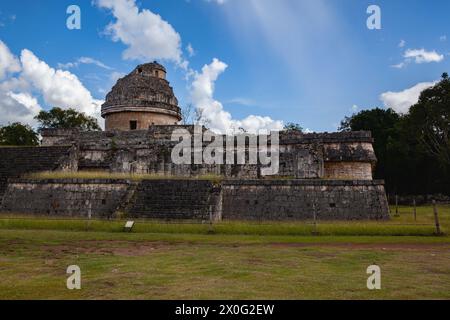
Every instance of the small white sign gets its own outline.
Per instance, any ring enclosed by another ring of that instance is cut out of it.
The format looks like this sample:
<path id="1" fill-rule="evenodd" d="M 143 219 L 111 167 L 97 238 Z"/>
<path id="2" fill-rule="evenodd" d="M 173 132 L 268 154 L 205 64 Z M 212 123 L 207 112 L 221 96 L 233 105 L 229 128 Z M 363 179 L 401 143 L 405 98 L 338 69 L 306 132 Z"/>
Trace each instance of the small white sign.
<path id="1" fill-rule="evenodd" d="M 127 231 L 131 231 L 134 226 L 135 222 L 133 221 L 127 221 L 124 228 L 126 232 Z"/>

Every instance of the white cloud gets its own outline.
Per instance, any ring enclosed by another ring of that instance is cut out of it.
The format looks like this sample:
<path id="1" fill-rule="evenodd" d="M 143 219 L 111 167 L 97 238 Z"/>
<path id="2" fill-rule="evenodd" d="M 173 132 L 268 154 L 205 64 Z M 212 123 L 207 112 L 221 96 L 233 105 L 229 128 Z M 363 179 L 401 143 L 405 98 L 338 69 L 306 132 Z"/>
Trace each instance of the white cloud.
<path id="1" fill-rule="evenodd" d="M 32 114 L 36 114 L 40 112 L 42 109 L 38 102 L 36 98 L 31 96 L 29 93 L 18 93 L 16 94 L 12 92 L 8 92 L 8 94 L 7 95 L 19 103 L 27 108 Z"/>
<path id="2" fill-rule="evenodd" d="M 2 79 L 9 73 L 19 72 L 20 70 L 20 64 L 18 60 L 11 52 L 7 46 L 0 39 L 0 80 Z"/>
<path id="3" fill-rule="evenodd" d="M 228 1 L 229 0 L 205 0 L 208 2 L 213 2 L 218 4 L 221 5 Z"/>
<path id="4" fill-rule="evenodd" d="M 399 44 L 398 45 L 399 48 L 401 48 L 405 47 L 406 43 L 406 41 L 405 40 L 401 40 Z"/>
<path id="5" fill-rule="evenodd" d="M 36 124 L 34 117 L 41 109 L 36 99 L 27 93 L 20 93 L 16 94 L 10 91 L 6 92 L 0 90 L 0 111 L 1 115 L 0 120 L 0 125 L 6 125 L 10 123 L 19 122 L 35 126 Z"/>
<path id="6" fill-rule="evenodd" d="M 187 51 L 190 57 L 193 57 L 196 53 L 190 42 L 186 48 Z"/>
<path id="7" fill-rule="evenodd" d="M 412 59 L 418 64 L 435 62 L 439 62 L 443 60 L 445 55 L 439 54 L 435 51 L 427 51 L 424 49 L 407 49 L 404 55 L 404 58 L 408 59 Z"/>
<path id="8" fill-rule="evenodd" d="M 107 70 L 112 70 L 112 68 L 106 65 L 102 62 L 93 58 L 89 57 L 79 57 L 75 62 L 71 62 L 63 64 L 62 63 L 58 64 L 58 68 L 63 69 L 67 69 L 77 67 L 82 64 L 91 64 Z"/>
<path id="9" fill-rule="evenodd" d="M 393 65 L 391 65 L 392 68 L 401 69 L 405 67 L 406 67 L 407 63 L 408 62 L 400 62 L 400 63 Z"/>
<path id="10" fill-rule="evenodd" d="M 393 92 L 391 91 L 381 94 L 380 99 L 383 103 L 385 107 L 394 109 L 398 113 L 404 114 L 408 112 L 410 107 L 418 102 L 419 97 L 421 92 L 426 89 L 436 84 L 438 82 L 423 82 L 416 85 L 412 87 L 399 92 Z"/>
<path id="11" fill-rule="evenodd" d="M 408 66 L 408 64 L 413 63 L 420 64 L 436 62 L 440 62 L 444 59 L 444 55 L 440 54 L 435 51 L 428 51 L 422 48 L 423 49 L 410 49 L 406 50 L 403 56 L 404 60 L 397 64 L 391 65 L 392 68 L 402 69 Z"/>
<path id="12" fill-rule="evenodd" d="M 35 125 L 36 122 L 34 116 L 38 114 L 42 109 L 36 98 L 32 96 L 28 93 L 17 93 L 9 92 L 6 94 L 22 107 L 21 117 L 20 121 Z M 19 120 L 14 120 L 17 121 Z"/>
<path id="13" fill-rule="evenodd" d="M 111 73 L 109 77 L 110 81 L 114 84 L 121 78 L 126 76 L 126 74 L 121 72 L 120 72 L 115 71 Z"/>
<path id="14" fill-rule="evenodd" d="M 231 104 L 236 104 L 244 106 L 255 106 L 256 104 L 257 103 L 253 100 L 248 98 L 239 97 L 237 97 L 225 102 Z"/>
<path id="15" fill-rule="evenodd" d="M 12 54 L 4 43 L 2 43 L 1 51 L 9 53 L 8 59 L 15 62 L 16 64 L 13 70 L 19 72 L 17 76 L 13 77 L 8 77 L 0 82 L 0 124 L 6 124 L 10 122 L 21 122 L 35 126 L 36 122 L 33 118 L 42 108 L 38 101 L 38 97 L 42 97 L 46 104 L 50 107 L 73 108 L 79 111 L 83 112 L 100 120 L 100 107 L 103 101 L 94 99 L 91 94 L 83 85 L 74 74 L 67 71 L 53 69 L 46 63 L 38 58 L 30 51 L 26 49 L 22 50 L 20 61 Z M 103 120 L 98 122 L 102 124 Z"/>
<path id="16" fill-rule="evenodd" d="M 275 121 L 268 117 L 264 117 L 251 115 L 242 120 L 234 120 L 229 112 L 225 111 L 222 104 L 218 101 L 214 99 L 215 83 L 219 76 L 229 67 L 224 63 L 217 59 L 213 59 L 212 63 L 203 67 L 201 73 L 196 73 L 192 85 L 192 89 L 191 96 L 194 106 L 200 110 L 204 116 L 204 120 L 213 131 L 224 133 L 229 133 L 242 128 L 249 132 L 257 132 L 260 130 L 280 130 L 284 127 L 282 121 Z"/>
<path id="17" fill-rule="evenodd" d="M 163 20 L 161 16 L 152 12 L 147 9 L 140 10 L 137 6 L 134 0 L 96 0 L 97 6 L 110 10 L 114 16 L 116 20 L 108 25 L 106 29 L 107 34 L 111 35 L 113 41 L 120 41 L 129 47 L 122 53 L 125 59 L 137 60 L 146 62 L 161 59 L 175 62 L 183 68 L 187 68 L 187 62 L 182 58 L 181 43 L 181 37 L 167 21 Z"/>
<path id="18" fill-rule="evenodd" d="M 53 107 L 72 108 L 98 118 L 102 101 L 94 99 L 89 91 L 83 85 L 75 75 L 67 71 L 53 69 L 43 61 L 39 60 L 31 51 L 24 49 L 21 54 L 22 72 L 22 76 L 33 85 L 34 88 L 39 91 L 47 104 Z"/>

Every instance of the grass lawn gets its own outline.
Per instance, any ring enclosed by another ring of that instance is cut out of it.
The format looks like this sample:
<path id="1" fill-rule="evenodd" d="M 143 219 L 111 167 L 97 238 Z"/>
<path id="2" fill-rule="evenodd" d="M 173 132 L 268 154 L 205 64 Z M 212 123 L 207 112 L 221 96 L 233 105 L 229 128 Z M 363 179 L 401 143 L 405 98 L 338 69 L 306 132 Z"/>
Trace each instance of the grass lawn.
<path id="1" fill-rule="evenodd" d="M 234 223 L 216 226 L 215 234 L 207 234 L 204 230 L 187 232 L 181 224 L 175 229 L 157 229 L 155 224 L 143 225 L 139 232 L 128 234 L 108 229 L 106 221 L 101 228 L 91 224 L 88 232 L 73 225 L 49 224 L 40 229 L 28 219 L 0 219 L 0 260 L 0 299 L 252 299 L 450 299 L 450 238 L 446 236 L 411 236 L 408 232 L 400 237 L 398 233 L 403 229 L 396 229 L 395 237 L 379 230 L 411 225 L 415 227 L 429 226 L 432 221 L 432 212 L 428 206 L 418 210 L 418 221 L 414 222 L 410 208 L 401 208 L 400 217 L 381 223 L 350 223 L 346 226 L 340 223 L 323 224 L 318 236 L 310 236 L 310 230 L 304 231 L 304 224 L 294 223 L 291 229 L 272 224 L 279 231 L 265 234 L 266 224 L 260 229 L 257 224 Z M 382 291 L 369 291 L 366 287 L 366 268 L 373 264 L 380 265 L 382 274 Z M 82 274 L 82 289 L 73 291 L 66 289 L 66 267 L 74 264 L 80 266 Z M 440 208 L 441 221 L 444 229 L 449 230 L 450 209 Z"/>
<path id="2" fill-rule="evenodd" d="M 231 235 L 250 235 L 273 236 L 279 235 L 308 236 L 315 234 L 322 236 L 434 236 L 436 230 L 434 221 L 433 208 L 429 206 L 417 208 L 417 220 L 414 219 L 412 208 L 408 207 L 399 207 L 399 217 L 392 216 L 390 221 L 321 221 L 315 226 L 312 221 L 288 222 L 274 222 L 269 221 L 255 222 L 227 221 L 216 223 L 211 227 L 208 222 L 196 222 L 188 221 L 176 222 L 137 220 L 133 232 L 140 233 L 204 234 Z M 103 220 L 65 219 L 52 219 L 48 217 L 38 217 L 20 216 L 20 214 L 0 214 L 0 229 L 27 230 L 53 230 L 110 232 L 114 233 L 123 232 L 124 220 L 115 220 L 109 221 Z M 439 206 L 439 215 L 441 231 L 447 234 L 450 232 L 450 206 Z"/>

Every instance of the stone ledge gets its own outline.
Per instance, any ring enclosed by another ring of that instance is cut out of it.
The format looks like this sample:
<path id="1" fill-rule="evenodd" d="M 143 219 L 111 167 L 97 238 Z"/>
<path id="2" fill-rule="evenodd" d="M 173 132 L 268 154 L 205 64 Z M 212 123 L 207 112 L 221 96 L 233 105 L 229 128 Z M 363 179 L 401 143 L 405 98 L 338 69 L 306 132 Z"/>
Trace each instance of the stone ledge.
<path id="1" fill-rule="evenodd" d="M 297 144 L 320 143 L 341 143 L 362 142 L 373 143 L 372 133 L 369 131 L 340 132 L 328 133 L 298 133 L 294 132 L 282 131 L 280 134 L 280 144 Z"/>
<path id="2" fill-rule="evenodd" d="M 311 180 L 305 179 L 297 179 L 295 180 L 224 180 L 222 183 L 223 186 L 269 186 L 273 185 L 282 186 L 384 186 L 384 180 L 321 180 L 315 179 Z"/>
<path id="3" fill-rule="evenodd" d="M 27 184 L 131 184 L 132 182 L 131 180 L 123 179 L 38 179 L 16 178 L 12 178 L 8 180 L 8 183 Z"/>
<path id="4" fill-rule="evenodd" d="M 241 186 L 268 186 L 272 185 L 289 186 L 377 186 L 385 184 L 384 180 L 326 180 L 312 179 L 272 180 L 241 179 L 237 180 L 227 179 L 229 180 L 223 180 L 220 184 L 224 186 Z M 84 179 L 80 178 L 74 179 L 38 179 L 16 178 L 10 178 L 7 182 L 12 183 L 49 184 L 129 184 L 134 181 L 127 179 Z M 146 184 L 159 183 L 171 183 L 169 184 L 178 183 L 213 183 L 209 180 L 205 179 L 163 179 L 144 179 L 138 181 Z"/>

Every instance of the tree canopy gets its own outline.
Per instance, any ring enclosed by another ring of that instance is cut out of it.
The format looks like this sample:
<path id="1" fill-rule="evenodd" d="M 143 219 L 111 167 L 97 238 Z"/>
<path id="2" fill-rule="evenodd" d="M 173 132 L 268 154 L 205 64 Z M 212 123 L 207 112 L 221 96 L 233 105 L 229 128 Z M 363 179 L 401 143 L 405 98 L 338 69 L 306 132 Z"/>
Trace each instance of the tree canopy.
<path id="1" fill-rule="evenodd" d="M 450 80 L 447 73 L 443 73 L 441 81 L 434 86 L 423 91 L 420 96 L 418 103 L 412 106 L 406 117 L 410 130 L 417 136 L 418 141 L 427 153 L 436 158 L 443 170 L 450 170 Z"/>
<path id="2" fill-rule="evenodd" d="M 79 129 L 83 131 L 96 131 L 101 130 L 96 119 L 85 114 L 77 111 L 73 109 L 67 109 L 65 110 L 57 107 L 47 111 L 41 111 L 35 118 L 39 123 L 39 130 L 46 129 Z"/>
<path id="3" fill-rule="evenodd" d="M 39 140 L 38 135 L 29 125 L 25 125 L 16 122 L 6 126 L 0 127 L 0 145 L 7 146 L 35 146 L 39 144 Z"/>
<path id="4" fill-rule="evenodd" d="M 362 111 L 350 117 L 346 117 L 341 123 L 340 131 L 353 131 L 366 130 L 371 131 L 374 139 L 374 148 L 378 161 L 374 178 L 386 180 L 386 186 L 389 192 L 402 194 L 422 194 L 443 193 L 450 194 L 450 142 L 449 138 L 450 126 L 450 81 L 447 74 L 443 74 L 441 82 L 423 91 L 420 96 L 418 103 L 412 106 L 407 114 L 401 115 L 390 109 L 375 109 Z"/>
<path id="5" fill-rule="evenodd" d="M 284 130 L 289 131 L 297 131 L 302 132 L 303 130 L 303 129 L 300 125 L 300 124 L 290 122 L 288 123 L 284 126 Z"/>

